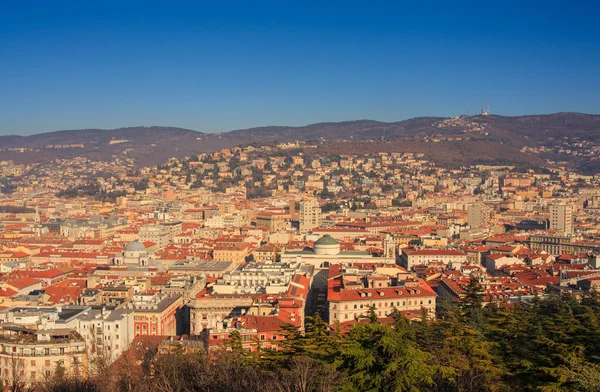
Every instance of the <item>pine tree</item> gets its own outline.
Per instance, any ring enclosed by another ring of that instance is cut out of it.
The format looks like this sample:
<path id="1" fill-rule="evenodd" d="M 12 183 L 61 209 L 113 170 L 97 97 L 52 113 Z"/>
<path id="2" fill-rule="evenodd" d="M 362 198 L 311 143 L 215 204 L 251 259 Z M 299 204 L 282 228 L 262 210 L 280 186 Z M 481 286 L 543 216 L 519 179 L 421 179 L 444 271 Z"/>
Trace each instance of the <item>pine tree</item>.
<path id="1" fill-rule="evenodd" d="M 463 310 L 472 309 L 477 309 L 482 307 L 483 302 L 484 298 L 484 294 L 483 290 L 481 286 L 475 276 L 471 275 L 469 283 L 465 288 L 466 292 L 465 298 L 462 300 L 461 307 Z"/>

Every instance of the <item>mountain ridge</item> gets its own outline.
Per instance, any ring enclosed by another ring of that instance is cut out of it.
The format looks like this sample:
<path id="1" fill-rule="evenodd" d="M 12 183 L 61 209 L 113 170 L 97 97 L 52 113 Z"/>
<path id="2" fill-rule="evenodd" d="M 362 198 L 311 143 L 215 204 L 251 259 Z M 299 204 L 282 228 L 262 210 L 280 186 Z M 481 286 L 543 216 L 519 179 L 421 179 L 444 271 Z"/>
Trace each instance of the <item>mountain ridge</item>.
<path id="1" fill-rule="evenodd" d="M 469 157 L 464 163 L 487 159 L 490 152 L 482 151 L 479 157 L 467 145 L 477 142 L 485 146 L 505 145 L 511 148 L 510 155 L 514 158 L 520 154 L 533 155 L 525 152 L 512 153 L 525 147 L 554 146 L 561 139 L 568 138 L 600 143 L 600 115 L 571 112 L 560 112 L 551 114 L 514 116 L 484 115 L 449 117 L 419 117 L 393 122 L 388 122 L 366 119 L 317 123 L 300 126 L 267 126 L 212 133 L 207 133 L 185 128 L 161 126 L 145 126 L 108 129 L 93 128 L 77 130 L 62 130 L 25 136 L 13 135 L 0 136 L 0 149 L 3 159 L 23 163 L 43 162 L 50 159 L 72 158 L 79 156 L 95 159 L 109 159 L 116 154 L 126 154 L 134 159 L 137 165 L 144 166 L 161 163 L 172 157 L 180 158 L 189 155 L 256 143 L 264 143 L 314 140 L 333 144 L 366 141 L 394 143 L 437 143 L 434 147 L 425 148 L 431 158 L 444 153 L 444 148 L 451 148 L 455 157 L 463 146 Z M 600 165 L 593 164 L 588 170 L 600 169 Z M 556 158 L 548 151 L 543 158 Z M 568 157 L 568 161 L 577 161 L 572 157 Z M 523 157 L 522 162 L 532 161 Z"/>

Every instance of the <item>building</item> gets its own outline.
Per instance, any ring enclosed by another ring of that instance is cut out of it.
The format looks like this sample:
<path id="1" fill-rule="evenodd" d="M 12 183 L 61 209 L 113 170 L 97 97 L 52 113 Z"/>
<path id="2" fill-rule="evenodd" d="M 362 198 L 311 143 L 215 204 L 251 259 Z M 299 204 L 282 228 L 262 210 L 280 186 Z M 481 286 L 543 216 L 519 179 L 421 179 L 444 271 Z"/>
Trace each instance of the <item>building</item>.
<path id="1" fill-rule="evenodd" d="M 212 293 L 217 294 L 279 294 L 287 292 L 294 276 L 298 274 L 308 275 L 312 274 L 312 268 L 296 261 L 275 263 L 269 261 L 266 263 L 249 263 L 244 266 L 223 275 L 223 277 L 218 279 L 212 287 Z"/>
<path id="2" fill-rule="evenodd" d="M 86 342 L 91 355 L 101 355 L 110 362 L 114 361 L 117 358 L 127 349 L 133 340 L 134 336 L 134 311 L 129 309 L 108 310 L 104 308 L 100 310 L 88 310 L 82 316 L 77 319 L 78 324 L 76 328 Z"/>
<path id="3" fill-rule="evenodd" d="M 261 212 L 256 215 L 256 226 L 260 228 L 264 228 L 268 230 L 272 233 L 282 230 L 288 229 L 290 226 L 290 220 L 291 218 L 289 214 L 284 212 Z"/>
<path id="4" fill-rule="evenodd" d="M 573 232 L 573 206 L 564 204 L 555 204 L 550 206 L 550 228 L 558 231 L 565 235 L 571 235 Z"/>
<path id="5" fill-rule="evenodd" d="M 162 248 L 168 245 L 172 240 L 173 236 L 172 231 L 176 231 L 177 227 L 181 227 L 175 224 L 173 225 L 165 225 L 162 224 L 158 225 L 149 225 L 141 227 L 139 231 L 140 242 L 153 242 L 157 244 L 158 248 Z"/>
<path id="6" fill-rule="evenodd" d="M 450 249 L 420 249 L 402 248 L 401 263 L 408 271 L 415 265 L 427 265 L 433 262 L 441 262 L 445 265 L 451 265 L 455 267 L 468 262 L 466 253 L 458 250 Z"/>
<path id="7" fill-rule="evenodd" d="M 154 253 L 147 250 L 145 245 L 140 241 L 136 241 L 129 242 L 125 247 L 123 253 L 119 253 L 114 256 L 113 261 L 115 265 L 138 266 L 148 266 L 151 264 L 155 265 L 158 263 L 151 263 L 151 261 L 154 261 Z"/>
<path id="8" fill-rule="evenodd" d="M 299 215 L 299 228 L 301 233 L 306 233 L 319 226 L 321 222 L 321 214 L 322 214 L 320 205 L 317 199 L 311 199 L 309 200 L 304 200 L 300 202 Z"/>
<path id="9" fill-rule="evenodd" d="M 246 243 L 234 243 L 232 244 L 224 244 L 215 246 L 213 250 L 213 260 L 216 262 L 230 261 L 237 265 L 245 264 L 247 256 L 249 256 L 251 252 L 250 249 L 250 245 Z"/>
<path id="10" fill-rule="evenodd" d="M 18 384 L 29 385 L 52 377 L 59 370 L 64 371 L 66 376 L 77 377 L 87 377 L 88 355 L 86 349 L 86 344 L 82 337 L 74 330 L 61 328 L 57 329 L 31 328 L 15 324 L 1 324 L 0 329 L 0 378 L 5 386 Z"/>
<path id="11" fill-rule="evenodd" d="M 196 353 L 205 352 L 206 348 L 202 338 L 201 340 L 197 337 L 192 338 L 176 337 L 171 336 L 169 339 L 165 339 L 161 341 L 158 347 L 158 355 L 167 355 L 182 352 L 186 354 L 191 354 Z"/>
<path id="12" fill-rule="evenodd" d="M 190 333 L 195 334 L 200 334 L 207 330 L 215 330 L 226 329 L 234 325 L 237 317 L 254 316 L 268 317 L 270 321 L 276 319 L 293 323 L 300 327 L 304 327 L 304 317 L 311 279 L 301 273 L 290 274 L 294 272 L 293 268 L 283 267 L 285 276 L 279 276 L 285 282 L 277 282 L 278 277 L 276 269 L 262 271 L 260 279 L 263 282 L 253 282 L 250 276 L 233 275 L 230 279 L 234 280 L 233 284 L 229 285 L 222 281 L 208 290 L 204 290 L 189 303 L 190 311 Z M 271 281 L 275 281 L 275 287 L 270 288 Z"/>
<path id="13" fill-rule="evenodd" d="M 134 312 L 134 332 L 135 336 L 143 335 L 160 336 L 172 336 L 177 335 L 177 325 L 176 314 L 183 304 L 182 296 L 178 295 L 152 294 L 138 294 L 126 305 L 125 309 L 132 309 Z"/>
<path id="14" fill-rule="evenodd" d="M 529 243 L 532 250 L 548 253 L 554 255 L 559 255 L 565 253 L 575 254 L 582 253 L 600 253 L 600 243 L 592 241 L 575 241 L 573 237 L 569 237 L 565 236 L 548 234 L 532 234 L 530 237 Z"/>
<path id="15" fill-rule="evenodd" d="M 488 226 L 490 222 L 491 213 L 492 211 L 490 207 L 482 203 L 477 203 L 472 205 L 467 208 L 468 219 L 468 223 L 471 228 L 479 228 Z"/>
<path id="16" fill-rule="evenodd" d="M 435 316 L 436 294 L 423 280 L 409 276 L 404 276 L 399 268 L 397 276 L 391 276 L 350 266 L 333 265 L 329 267 L 328 280 L 327 300 L 329 305 L 329 324 L 352 322 L 368 316 L 372 308 L 379 319 L 393 316 L 395 311 L 407 314 L 420 315 L 424 308 L 431 317 Z"/>
<path id="17" fill-rule="evenodd" d="M 354 263 L 394 264 L 396 261 L 394 242 L 391 237 L 387 237 L 384 241 L 384 254 L 380 256 L 373 254 L 368 251 L 352 250 L 342 250 L 339 242 L 328 234 L 314 242 L 312 249 L 308 248 L 298 251 L 289 251 L 285 250 L 281 255 L 281 263 L 295 261 L 304 263 L 312 266 L 316 269 L 326 270 L 332 264 L 342 264 L 346 265 Z"/>

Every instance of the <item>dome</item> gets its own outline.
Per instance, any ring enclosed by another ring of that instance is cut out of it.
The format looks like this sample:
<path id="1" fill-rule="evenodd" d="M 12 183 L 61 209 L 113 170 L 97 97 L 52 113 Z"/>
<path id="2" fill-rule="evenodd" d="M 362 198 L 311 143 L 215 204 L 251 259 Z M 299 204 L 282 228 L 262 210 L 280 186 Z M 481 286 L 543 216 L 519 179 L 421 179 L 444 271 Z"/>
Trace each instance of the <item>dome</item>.
<path id="1" fill-rule="evenodd" d="M 131 242 L 125 246 L 125 252 L 141 252 L 146 251 L 146 247 L 143 244 L 143 243 L 138 240 Z"/>
<path id="2" fill-rule="evenodd" d="M 314 245 L 339 245 L 339 242 L 329 235 L 326 234 L 315 242 Z"/>
<path id="3" fill-rule="evenodd" d="M 314 253 L 318 255 L 336 255 L 340 253 L 340 243 L 329 235 L 325 235 L 317 240 L 314 244 Z"/>

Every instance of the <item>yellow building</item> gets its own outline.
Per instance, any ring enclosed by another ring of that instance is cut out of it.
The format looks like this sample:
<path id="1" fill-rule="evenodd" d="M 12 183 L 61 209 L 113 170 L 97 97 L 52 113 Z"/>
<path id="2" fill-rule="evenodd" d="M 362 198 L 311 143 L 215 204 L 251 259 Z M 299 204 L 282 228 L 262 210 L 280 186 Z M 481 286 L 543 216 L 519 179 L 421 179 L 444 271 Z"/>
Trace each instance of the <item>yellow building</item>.
<path id="1" fill-rule="evenodd" d="M 241 264 L 245 263 L 247 257 L 250 253 L 250 248 L 249 244 L 243 243 L 234 244 L 220 245 L 216 246 L 213 251 L 213 261 L 231 261 L 235 264 Z"/>
<path id="2" fill-rule="evenodd" d="M 38 330 L 12 324 L 0 326 L 0 379 L 4 385 L 13 385 L 18 384 L 29 385 L 49 378 L 58 370 L 64 371 L 67 376 L 85 378 L 87 374 L 88 360 L 85 342 L 79 334 L 68 329 Z"/>

